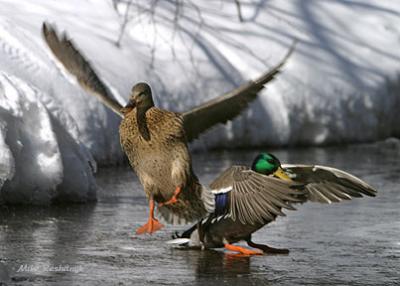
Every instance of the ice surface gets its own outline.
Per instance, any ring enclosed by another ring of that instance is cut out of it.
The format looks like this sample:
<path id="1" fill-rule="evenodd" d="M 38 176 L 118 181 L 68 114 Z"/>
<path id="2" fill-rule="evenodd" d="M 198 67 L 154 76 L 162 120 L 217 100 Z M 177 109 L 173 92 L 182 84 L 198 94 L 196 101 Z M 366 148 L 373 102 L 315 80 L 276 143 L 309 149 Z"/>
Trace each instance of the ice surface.
<path id="1" fill-rule="evenodd" d="M 116 93 L 116 98 L 121 102 L 127 99 L 132 85 L 139 81 L 149 82 L 153 88 L 156 105 L 176 111 L 183 111 L 218 95 L 258 75 L 279 62 L 295 38 L 299 40 L 296 50 L 281 74 L 260 96 L 243 115 L 225 126 L 216 127 L 191 145 L 196 148 L 272 145 L 320 144 L 375 140 L 400 135 L 399 112 L 400 104 L 399 93 L 400 3 L 388 0 L 348 1 L 254 1 L 240 0 L 244 22 L 239 21 L 235 1 L 183 1 L 178 7 L 174 1 L 133 1 L 128 10 L 129 20 L 119 48 L 116 44 L 128 2 L 116 1 L 118 12 L 113 8 L 113 1 L 28 1 L 3 0 L 0 9 L 0 55 L 2 119 L 0 123 L 0 185 L 6 183 L 1 190 L 0 200 L 21 201 L 50 201 L 58 197 L 84 199 L 93 195 L 93 180 L 88 161 L 92 162 L 91 155 L 101 164 L 115 164 L 123 161 L 118 135 L 119 118 L 82 90 L 78 85 L 59 65 L 43 42 L 40 31 L 43 20 L 55 23 L 60 30 L 66 30 L 102 77 Z M 40 191 L 33 193 L 27 185 L 35 185 Z M 20 147 L 25 139 L 30 142 L 29 147 Z M 33 159 L 25 166 L 20 163 L 27 158 Z M 10 131 L 10 125 L 21 131 Z"/>
<path id="2" fill-rule="evenodd" d="M 5 265 L 1 262 L 0 263 L 0 283 L 4 284 L 10 282 L 10 278 L 9 273 Z"/>

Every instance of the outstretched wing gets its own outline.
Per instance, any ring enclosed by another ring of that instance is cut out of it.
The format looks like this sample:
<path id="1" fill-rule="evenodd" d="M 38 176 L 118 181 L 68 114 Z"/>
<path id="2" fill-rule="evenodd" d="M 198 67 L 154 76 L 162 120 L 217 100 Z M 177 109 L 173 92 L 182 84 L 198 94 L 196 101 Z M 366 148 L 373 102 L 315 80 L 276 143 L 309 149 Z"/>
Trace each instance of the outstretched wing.
<path id="1" fill-rule="evenodd" d="M 197 138 L 200 134 L 218 123 L 224 123 L 232 119 L 238 115 L 247 107 L 249 103 L 255 99 L 259 91 L 264 88 L 264 85 L 273 79 L 281 70 L 283 66 L 294 50 L 296 44 L 294 43 L 282 61 L 271 70 L 263 74 L 258 78 L 242 85 L 235 89 L 223 95 L 209 101 L 182 114 L 184 121 L 184 128 L 189 142 Z"/>
<path id="2" fill-rule="evenodd" d="M 115 100 L 112 94 L 104 83 L 99 78 L 89 62 L 84 57 L 74 45 L 72 41 L 67 36 L 65 33 L 60 37 L 53 26 L 45 22 L 44 21 L 42 28 L 42 33 L 45 41 L 53 53 L 70 73 L 75 76 L 81 86 L 86 90 L 97 97 L 107 106 L 123 118 L 121 111 L 122 106 Z"/>
<path id="3" fill-rule="evenodd" d="M 232 166 L 221 174 L 210 186 L 216 196 L 215 201 L 215 211 L 216 215 L 228 214 L 234 220 L 239 220 L 244 224 L 253 224 L 258 223 L 265 224 L 266 221 L 272 221 L 279 215 L 284 216 L 282 208 L 290 209 L 294 210 L 291 204 L 302 201 L 297 197 L 302 196 L 303 191 L 299 189 L 303 186 L 257 173 L 244 166 Z"/>
<path id="4" fill-rule="evenodd" d="M 363 195 L 370 196 L 376 196 L 377 191 L 362 180 L 348 173 L 341 170 L 325 166 L 311 165 L 293 165 L 285 164 L 281 166 L 287 173 L 291 175 L 292 180 L 304 184 L 304 188 L 306 199 L 315 202 L 325 203 L 340 202 L 344 200 L 349 200 L 353 197 L 362 197 Z"/>

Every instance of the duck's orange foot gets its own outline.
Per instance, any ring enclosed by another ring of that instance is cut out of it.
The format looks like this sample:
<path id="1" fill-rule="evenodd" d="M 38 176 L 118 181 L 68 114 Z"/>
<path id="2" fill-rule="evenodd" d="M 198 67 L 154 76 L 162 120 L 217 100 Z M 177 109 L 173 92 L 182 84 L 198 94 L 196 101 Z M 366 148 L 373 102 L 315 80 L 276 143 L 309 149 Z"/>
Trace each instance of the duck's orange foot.
<path id="1" fill-rule="evenodd" d="M 148 222 L 137 229 L 136 230 L 136 234 L 142 234 L 147 233 L 151 234 L 159 230 L 164 227 L 164 225 L 160 223 L 157 219 L 153 218 L 149 218 Z"/>
<path id="2" fill-rule="evenodd" d="M 176 196 L 173 196 L 171 199 L 163 203 L 159 203 L 158 206 L 158 207 L 162 207 L 163 206 L 172 204 L 177 202 L 177 200 Z"/>
<path id="3" fill-rule="evenodd" d="M 261 255 L 264 253 L 260 250 L 253 250 L 242 247 L 229 244 L 226 244 L 224 245 L 225 249 L 232 251 L 239 252 L 240 254 L 249 255 Z"/>
<path id="4" fill-rule="evenodd" d="M 163 206 L 173 204 L 177 202 L 177 197 L 180 193 L 181 192 L 181 188 L 179 187 L 177 187 L 172 197 L 172 198 L 167 201 L 163 203 L 160 203 L 159 202 L 158 207 L 162 207 Z"/>

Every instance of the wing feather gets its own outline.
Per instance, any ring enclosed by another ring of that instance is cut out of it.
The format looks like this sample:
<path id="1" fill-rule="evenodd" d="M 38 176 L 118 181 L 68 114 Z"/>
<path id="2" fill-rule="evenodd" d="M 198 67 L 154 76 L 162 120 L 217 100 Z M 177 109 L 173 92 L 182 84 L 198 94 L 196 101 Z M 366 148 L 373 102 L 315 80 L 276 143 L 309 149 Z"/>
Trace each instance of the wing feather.
<path id="1" fill-rule="evenodd" d="M 323 189 L 323 195 L 332 202 L 340 202 L 343 200 L 341 199 L 335 195 L 335 193 L 331 191 L 328 187 L 330 186 L 326 184 L 324 184 L 322 191 Z"/>
<path id="2" fill-rule="evenodd" d="M 298 196 L 304 195 L 302 190 L 293 188 L 303 186 L 298 184 L 285 181 L 257 173 L 252 171 L 248 168 L 243 166 L 233 166 L 221 174 L 210 186 L 213 190 L 218 191 L 218 189 L 230 187 L 232 189 L 229 191 L 230 203 L 228 213 L 233 220 L 238 220 L 244 224 L 262 224 L 274 220 L 276 216 L 285 216 L 281 209 L 295 209 L 291 204 L 299 201 Z"/>
<path id="3" fill-rule="evenodd" d="M 213 99 L 182 114 L 184 121 L 184 126 L 188 142 L 189 142 L 197 138 L 200 134 L 218 123 L 224 123 L 234 118 L 242 112 L 247 107 L 249 103 L 255 99 L 259 91 L 263 89 L 265 84 L 274 79 L 277 74 L 280 73 L 282 68 L 294 50 L 296 42 L 295 41 L 285 56 L 274 68 L 263 74 L 257 79 L 244 84 L 233 90 L 216 98 Z"/>
<path id="4" fill-rule="evenodd" d="M 330 184 L 325 184 L 325 187 L 327 190 L 329 192 L 341 201 L 344 200 L 351 200 L 352 197 L 343 191 L 340 191 L 340 188 L 336 187 L 335 189 L 335 186 Z"/>
<path id="5" fill-rule="evenodd" d="M 114 98 L 112 94 L 108 88 L 101 80 L 90 64 L 67 36 L 65 33 L 60 37 L 57 33 L 55 28 L 50 24 L 44 22 L 42 28 L 42 34 L 45 41 L 53 53 L 63 65 L 77 80 L 82 87 L 89 92 L 94 95 L 113 111 L 122 117 L 121 109 L 122 107 Z"/>
<path id="6" fill-rule="evenodd" d="M 354 197 L 363 197 L 363 195 L 370 196 L 376 196 L 377 191 L 365 182 L 358 178 L 344 171 L 330 167 L 314 165 L 285 165 L 281 165 L 291 176 L 294 181 L 305 184 L 305 192 L 306 190 L 305 200 L 308 200 L 316 202 L 327 203 L 340 202 L 344 200 L 349 200 Z"/>

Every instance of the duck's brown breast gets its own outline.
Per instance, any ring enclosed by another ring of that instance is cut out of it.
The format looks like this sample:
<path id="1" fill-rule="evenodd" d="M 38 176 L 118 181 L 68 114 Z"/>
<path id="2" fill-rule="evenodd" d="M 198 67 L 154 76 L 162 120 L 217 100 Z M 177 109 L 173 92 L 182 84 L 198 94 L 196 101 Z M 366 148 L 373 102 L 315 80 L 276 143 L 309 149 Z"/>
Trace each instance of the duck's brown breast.
<path id="1" fill-rule="evenodd" d="M 188 151 L 181 117 L 175 113 L 154 108 L 150 108 L 146 113 L 146 122 L 150 136 L 149 140 L 145 140 L 140 134 L 136 118 L 136 109 L 125 116 L 120 126 L 120 138 L 121 144 L 131 164 L 138 176 L 148 196 L 149 195 L 161 195 L 167 198 L 171 197 L 177 185 L 185 185 L 191 173 L 191 167 L 190 156 Z"/>

